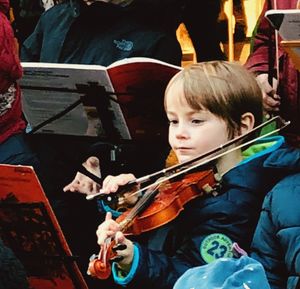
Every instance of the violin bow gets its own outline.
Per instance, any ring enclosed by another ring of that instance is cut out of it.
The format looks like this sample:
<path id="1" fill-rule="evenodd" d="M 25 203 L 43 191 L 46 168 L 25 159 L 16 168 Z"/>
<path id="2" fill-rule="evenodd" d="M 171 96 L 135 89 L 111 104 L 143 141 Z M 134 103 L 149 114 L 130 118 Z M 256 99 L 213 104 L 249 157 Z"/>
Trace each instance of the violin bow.
<path id="1" fill-rule="evenodd" d="M 269 28 L 268 43 L 268 81 L 272 88 L 273 86 L 273 73 L 274 67 L 275 61 L 274 63 L 273 48 L 273 28 L 271 25 L 271 23 L 268 23 Z M 271 8 L 272 6 L 272 0 L 268 0 L 268 7 Z"/>
<path id="2" fill-rule="evenodd" d="M 269 23 L 268 48 L 268 81 L 272 88 L 273 86 L 274 69 L 275 61 L 276 58 L 276 74 L 277 80 L 279 83 L 279 60 L 278 39 L 278 31 L 273 28 L 271 24 L 272 23 Z M 272 0 L 268 0 L 268 7 L 270 8 L 274 7 L 275 10 L 277 10 L 277 4 L 276 0 L 274 0 L 274 5 L 272 5 Z M 275 54 L 274 56 L 273 50 L 275 46 Z M 274 42 L 273 39 L 273 34 L 274 36 Z"/>
<path id="3" fill-rule="evenodd" d="M 135 180 L 122 187 L 122 192 L 125 187 L 128 189 L 128 187 L 132 188 L 132 186 L 140 184 L 146 182 L 154 181 L 156 185 L 168 180 L 175 178 L 194 169 L 208 164 L 212 161 L 229 153 L 241 148 L 249 145 L 256 141 L 273 134 L 278 132 L 283 129 L 290 124 L 290 121 L 284 121 L 280 116 L 276 116 L 257 126 L 250 131 L 231 140 L 211 150 L 192 159 L 176 165 L 172 166 L 142 177 Z M 220 151 L 245 138 L 258 131 L 269 124 L 278 120 L 280 121 L 280 125 L 278 128 L 252 139 L 233 148 L 202 162 L 198 163 L 200 160 L 205 158 Z M 101 192 L 93 194 L 86 196 L 86 200 L 91 200 L 97 197 L 105 197 L 108 195 Z M 151 187 L 154 184 L 152 183 L 146 186 L 139 190 L 131 194 L 131 196 L 138 194 L 140 194 Z M 194 166 L 188 166 L 196 162 L 197 162 Z M 158 178 L 163 177 L 162 180 Z M 169 176 L 165 175 L 169 174 Z"/>

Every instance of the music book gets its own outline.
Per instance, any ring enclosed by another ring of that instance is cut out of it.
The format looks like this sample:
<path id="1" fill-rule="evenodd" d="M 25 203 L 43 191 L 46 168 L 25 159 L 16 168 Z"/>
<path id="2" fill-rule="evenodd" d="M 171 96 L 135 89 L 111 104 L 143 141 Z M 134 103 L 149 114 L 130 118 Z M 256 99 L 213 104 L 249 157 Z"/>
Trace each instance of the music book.
<path id="1" fill-rule="evenodd" d="M 266 11 L 265 16 L 271 24 L 278 32 L 282 40 L 280 43 L 283 48 L 287 51 L 297 69 L 300 70 L 300 9 L 287 9 L 285 10 L 270 10 Z"/>
<path id="2" fill-rule="evenodd" d="M 169 81 L 182 68 L 155 59 L 139 57 L 120 60 L 107 67 L 96 65 L 47 63 L 23 62 L 24 75 L 20 82 L 23 95 L 23 111 L 29 125 L 27 131 L 35 131 L 39 133 L 96 136 L 103 139 L 118 139 L 122 140 L 151 139 L 165 135 L 167 131 L 167 123 L 164 112 L 163 98 L 165 89 Z M 52 120 L 63 111 L 67 111 L 70 106 L 74 107 L 64 115 Z M 47 124 L 39 128 L 42 123 Z M 52 118 L 51 123 L 46 122 Z"/>
<path id="3" fill-rule="evenodd" d="M 38 179 L 32 167 L 26 166 L 4 165 L 0 164 L 0 237 L 7 246 L 12 249 L 25 268 L 31 289 L 88 289 L 88 288 L 76 264 L 76 259 L 73 257 L 55 216 Z"/>

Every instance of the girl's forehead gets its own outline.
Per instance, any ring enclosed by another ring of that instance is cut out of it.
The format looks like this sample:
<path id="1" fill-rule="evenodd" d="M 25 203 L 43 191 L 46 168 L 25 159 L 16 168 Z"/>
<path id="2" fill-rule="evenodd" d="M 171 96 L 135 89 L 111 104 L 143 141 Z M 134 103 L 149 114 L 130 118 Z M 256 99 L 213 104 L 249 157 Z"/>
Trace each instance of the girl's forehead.
<path id="1" fill-rule="evenodd" d="M 169 88 L 168 86 L 168 88 L 165 95 L 166 101 L 168 101 L 176 99 L 180 99 L 185 100 L 184 87 L 182 82 L 181 81 L 177 81 L 173 83 L 172 84 Z"/>
<path id="2" fill-rule="evenodd" d="M 188 104 L 184 93 L 183 90 L 173 89 L 175 90 L 170 90 L 169 93 L 166 94 L 166 106 L 169 107 L 175 105 L 187 106 Z"/>

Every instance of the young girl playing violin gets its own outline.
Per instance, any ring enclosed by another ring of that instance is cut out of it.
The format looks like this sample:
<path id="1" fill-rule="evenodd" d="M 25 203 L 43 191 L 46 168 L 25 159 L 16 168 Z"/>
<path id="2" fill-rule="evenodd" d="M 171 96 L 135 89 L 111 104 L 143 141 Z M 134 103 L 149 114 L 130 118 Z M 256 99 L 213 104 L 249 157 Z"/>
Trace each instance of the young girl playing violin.
<path id="1" fill-rule="evenodd" d="M 189 268 L 209 263 L 221 257 L 232 257 L 231 245 L 236 242 L 245 249 L 249 248 L 264 196 L 275 183 L 284 176 L 284 172 L 277 167 L 277 160 L 272 158 L 273 154 L 284 147 L 284 139 L 278 135 L 258 141 L 255 145 L 255 151 L 249 146 L 243 155 L 241 149 L 231 150 L 234 147 L 240 145 L 240 141 L 230 146 L 230 153 L 215 159 L 211 164 L 221 177 L 220 186 L 215 193 L 196 198 L 186 204 L 178 217 L 163 226 L 137 236 L 128 236 L 122 230 L 120 224 L 113 219 L 111 212 L 107 212 L 105 220 L 97 229 L 98 244 L 103 248 L 109 239 L 113 238 L 116 244 L 112 250 L 117 254 L 112 259 L 112 275 L 115 283 L 132 288 L 172 288 L 176 280 Z M 239 64 L 222 61 L 196 63 L 185 68 L 172 78 L 166 89 L 165 96 L 165 108 L 169 123 L 169 142 L 177 158 L 179 163 L 185 162 L 250 131 L 262 122 L 262 94 L 254 77 Z M 102 193 L 112 194 L 125 184 L 136 179 L 133 174 L 123 174 L 116 176 L 107 176 L 102 183 Z M 64 189 L 77 190 L 87 192 L 86 187 L 91 193 L 98 189 L 94 183 L 81 175 L 77 175 L 76 179 Z M 98 164 L 90 159 L 87 168 L 95 172 Z"/>

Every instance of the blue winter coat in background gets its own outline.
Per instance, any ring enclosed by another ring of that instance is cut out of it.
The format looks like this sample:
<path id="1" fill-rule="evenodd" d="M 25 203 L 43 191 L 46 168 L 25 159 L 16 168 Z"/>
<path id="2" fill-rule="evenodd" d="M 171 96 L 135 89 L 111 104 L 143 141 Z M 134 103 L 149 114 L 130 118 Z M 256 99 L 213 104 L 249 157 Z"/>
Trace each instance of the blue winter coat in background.
<path id="1" fill-rule="evenodd" d="M 261 209 L 262 202 L 267 192 L 281 179 L 289 172 L 281 168 L 281 159 L 277 159 L 277 164 L 273 163 L 273 155 L 286 150 L 282 137 L 272 137 L 259 142 L 267 144 L 265 149 L 246 159 L 223 176 L 219 196 L 207 196 L 195 199 L 187 204 L 184 209 L 175 220 L 157 229 L 136 237 L 134 256 L 132 267 L 128 275 L 122 276 L 114 263 L 113 268 L 113 276 L 116 283 L 132 288 L 144 288 L 171 289 L 178 278 L 189 268 L 209 263 L 221 257 L 232 257 L 231 247 L 233 242 L 237 242 L 243 249 L 249 249 L 253 235 Z M 272 165 L 268 160 L 272 159 Z"/>
<path id="2" fill-rule="evenodd" d="M 127 9 L 101 2 L 97 2 L 89 6 L 78 0 L 70 0 L 57 5 L 43 13 L 33 33 L 24 41 L 21 51 L 21 57 L 22 61 L 28 61 L 62 63 L 89 64 L 97 64 L 107 66 L 118 60 L 131 57 L 148 57 L 153 58 L 177 65 L 181 65 L 181 48 L 176 36 L 175 29 L 163 29 L 149 22 L 146 18 L 147 14 L 143 13 L 139 7 Z"/>
<path id="3" fill-rule="evenodd" d="M 276 152 L 270 160 L 270 164 L 275 165 L 279 161 L 288 174 L 288 176 L 279 182 L 268 194 L 264 200 L 262 212 L 255 233 L 252 246 L 253 252 L 251 256 L 263 264 L 267 274 L 268 279 L 272 289 L 296 288 L 292 286 L 293 281 L 287 286 L 288 278 L 293 279 L 300 274 L 300 185 L 300 150 L 296 149 L 281 151 Z"/>

